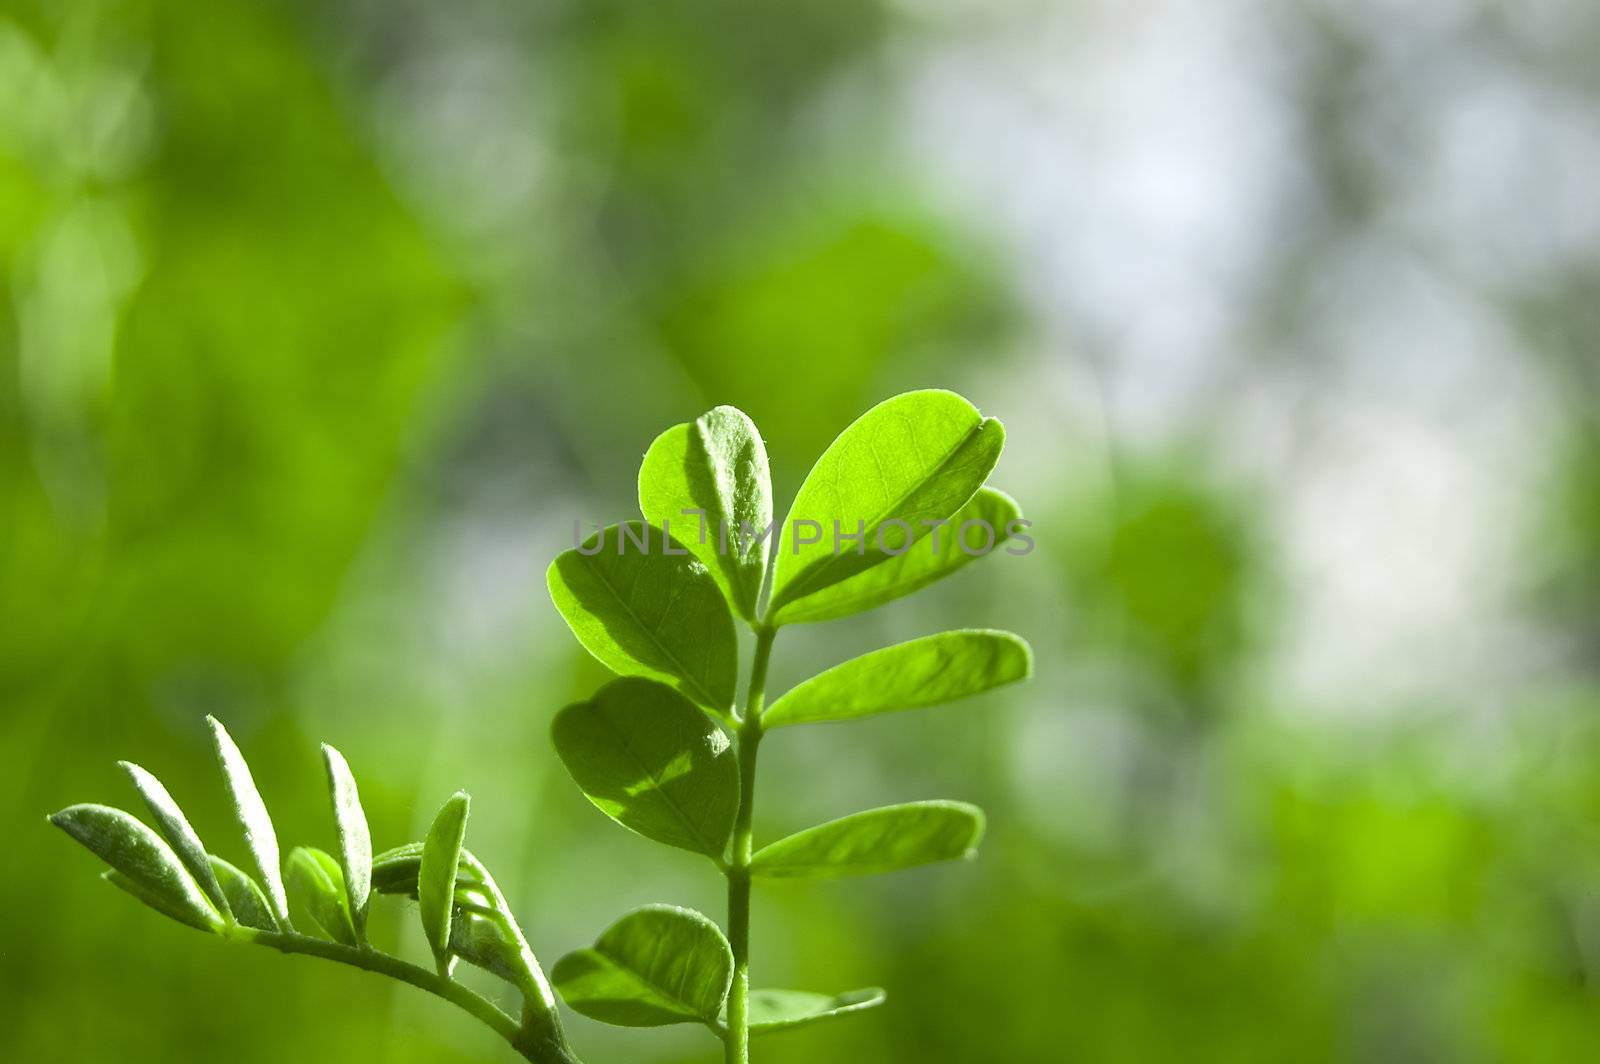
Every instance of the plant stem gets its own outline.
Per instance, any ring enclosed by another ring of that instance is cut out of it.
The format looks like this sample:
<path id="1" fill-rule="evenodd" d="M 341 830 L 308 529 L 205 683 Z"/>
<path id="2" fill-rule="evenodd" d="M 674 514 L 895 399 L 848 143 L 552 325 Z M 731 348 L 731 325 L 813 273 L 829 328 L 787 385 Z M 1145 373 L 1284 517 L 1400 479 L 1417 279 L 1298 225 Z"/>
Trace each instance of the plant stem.
<path id="1" fill-rule="evenodd" d="M 753 849 L 753 818 L 757 757 L 762 734 L 761 716 L 764 705 L 766 677 L 776 628 L 764 625 L 756 629 L 757 642 L 743 715 L 740 719 L 738 733 L 738 754 L 741 779 L 740 801 L 733 836 L 732 859 L 727 870 L 729 939 L 734 959 L 734 971 L 727 1005 L 728 1023 L 725 1039 L 725 1064 L 748 1064 L 750 976 L 749 972 L 750 866 Z"/>
<path id="2" fill-rule="evenodd" d="M 275 949 L 283 953 L 313 956 L 389 977 L 430 993 L 461 1008 L 500 1035 L 524 1058 L 537 1064 L 580 1064 L 566 1048 L 543 1039 L 530 1038 L 530 1032 L 490 1001 L 463 985 L 435 972 L 373 949 L 349 946 L 304 935 L 260 930 L 239 926 L 232 932 L 238 938 Z"/>

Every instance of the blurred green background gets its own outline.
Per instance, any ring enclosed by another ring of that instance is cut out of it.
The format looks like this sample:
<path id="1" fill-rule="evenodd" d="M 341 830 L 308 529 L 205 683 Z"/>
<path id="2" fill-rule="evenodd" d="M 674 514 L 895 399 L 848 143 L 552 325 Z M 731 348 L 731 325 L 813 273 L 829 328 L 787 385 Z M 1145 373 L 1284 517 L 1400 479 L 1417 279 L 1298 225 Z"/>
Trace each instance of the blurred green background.
<path id="1" fill-rule="evenodd" d="M 508 1054 L 449 1006 L 357 973 L 215 942 L 138 909 L 42 818 L 69 801 L 135 802 L 113 760 L 133 758 L 164 777 L 212 847 L 240 861 L 201 720 L 216 713 L 246 748 L 286 842 L 332 843 L 316 740 L 339 744 L 355 768 L 380 847 L 414 838 L 454 787 L 474 791 L 473 846 L 496 870 L 546 961 L 582 944 L 629 906 L 664 899 L 721 914 L 718 884 L 699 861 L 616 830 L 568 783 L 545 738 L 554 710 L 602 680 L 546 601 L 542 570 L 583 522 L 630 517 L 637 461 L 655 433 L 721 402 L 745 408 L 766 434 L 782 511 L 812 459 L 858 412 L 898 390 L 950 386 L 1007 422 L 1010 443 L 995 478 L 1034 519 L 1039 550 L 974 566 L 920 597 L 846 622 L 785 632 L 773 678 L 778 690 L 862 648 L 962 624 L 1016 628 L 1039 652 L 1037 681 L 963 707 L 788 733 L 766 751 L 757 831 L 767 837 L 869 804 L 945 795 L 983 803 L 992 823 L 981 861 L 868 881 L 757 892 L 756 981 L 821 990 L 887 985 L 889 1008 L 762 1043 L 764 1061 L 1565 1061 L 1600 1054 L 1600 73 L 1600 10 L 1586 0 L 1113 4 L 1096 0 L 685 0 L 679 3 L 372 0 L 0 0 L 0 802 L 8 850 L 0 880 L 0 1059 L 74 1062 L 493 1061 Z M 715 1061 L 704 1031 L 624 1032 L 573 1019 L 575 1044 L 596 1063 Z M 386 907 L 378 934 L 402 935 L 402 912 Z"/>

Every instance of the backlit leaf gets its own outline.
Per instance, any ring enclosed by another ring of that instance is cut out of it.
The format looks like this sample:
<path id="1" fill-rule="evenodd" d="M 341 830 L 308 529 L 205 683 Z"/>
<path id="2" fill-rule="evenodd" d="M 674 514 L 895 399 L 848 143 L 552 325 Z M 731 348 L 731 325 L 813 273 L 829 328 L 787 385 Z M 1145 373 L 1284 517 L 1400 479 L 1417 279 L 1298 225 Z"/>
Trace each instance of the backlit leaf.
<path id="1" fill-rule="evenodd" d="M 279 864 L 280 855 L 275 829 L 244 757 L 223 725 L 213 717 L 207 716 L 216 750 L 233 802 L 236 816 L 275 918 L 283 929 L 290 928 L 286 894 Z"/>
<path id="2" fill-rule="evenodd" d="M 998 547 L 1009 538 L 1009 530 L 1020 517 L 1018 506 L 1008 494 L 985 486 L 942 527 L 934 528 L 903 553 L 799 600 L 789 602 L 774 613 L 774 624 L 791 624 L 823 621 L 862 612 L 916 591 L 952 573 Z M 994 538 L 990 546 L 987 530 L 993 530 Z M 963 540 L 962 528 L 968 530 Z"/>
<path id="3" fill-rule="evenodd" d="M 845 1017 L 880 1006 L 886 1001 L 885 992 L 879 988 L 867 988 L 834 995 L 779 989 L 754 989 L 749 994 L 749 1026 L 752 1035 L 769 1034 Z"/>
<path id="4" fill-rule="evenodd" d="M 360 800 L 356 783 L 346 761 L 340 751 L 324 743 L 322 747 L 338 834 L 340 860 L 350 913 L 358 939 L 364 938 L 370 894 L 372 857 L 370 831 Z"/>
<path id="5" fill-rule="evenodd" d="M 338 863 L 331 855 L 313 847 L 296 847 L 286 861 L 289 892 L 307 911 L 315 923 L 329 938 L 346 945 L 356 945 L 358 941 L 345 887 L 343 874 Z"/>
<path id="6" fill-rule="evenodd" d="M 773 519 L 767 452 L 757 428 L 745 414 L 732 406 L 719 406 L 691 422 L 677 425 L 658 436 L 645 455 L 639 475 L 640 512 L 657 528 L 664 528 L 708 568 L 738 614 L 753 620 L 772 539 L 762 536 Z"/>
<path id="7" fill-rule="evenodd" d="M 721 858 L 736 817 L 740 791 L 739 770 L 730 739 L 708 716 L 671 688 L 642 678 L 622 678 L 603 687 L 591 701 L 569 706 L 556 716 L 552 731 L 554 744 L 569 773 L 594 805 L 624 826 L 658 842 Z"/>
<path id="8" fill-rule="evenodd" d="M 766 727 L 809 722 L 832 721 L 941 704 L 1024 679 L 1032 672 L 1031 652 L 1026 642 L 1011 633 L 986 630 L 961 630 L 915 639 L 854 658 L 805 681 L 776 700 L 762 716 Z"/>
<path id="9" fill-rule="evenodd" d="M 227 898 L 216 878 L 202 842 L 182 811 L 160 780 L 136 764 L 122 760 L 120 765 L 129 776 L 156 822 L 156 827 L 216 909 L 225 917 L 232 915 Z"/>
<path id="10" fill-rule="evenodd" d="M 197 928 L 214 931 L 223 930 L 224 921 L 171 848 L 156 832 L 125 811 L 100 805 L 80 803 L 51 815 L 50 821 L 89 849 L 118 874 L 112 881 L 165 914 Z"/>
<path id="11" fill-rule="evenodd" d="M 442 972 L 447 967 L 457 868 L 460 862 L 471 798 L 464 792 L 457 792 L 442 808 L 430 828 L 423 846 L 418 873 L 418 897 L 421 920 L 426 939 Z"/>
<path id="12" fill-rule="evenodd" d="M 1004 431 L 998 420 L 983 417 L 971 403 L 950 391 L 927 390 L 902 394 L 878 404 L 847 428 L 821 456 L 801 487 L 783 527 L 769 612 L 776 618 L 784 606 L 878 565 L 932 531 L 925 522 L 947 520 L 971 499 L 995 465 L 1003 445 Z M 859 543 L 835 541 L 835 522 L 844 534 L 862 534 Z M 803 534 L 815 542 L 802 542 L 795 525 L 803 521 L 814 522 Z"/>
<path id="13" fill-rule="evenodd" d="M 867 810 L 802 831 L 762 848 L 752 857 L 752 874 L 758 877 L 820 879 L 877 874 L 930 863 L 964 858 L 973 853 L 983 833 L 984 817 L 977 807 L 953 801 L 926 801 Z"/>
<path id="14" fill-rule="evenodd" d="M 594 947 L 569 954 L 554 967 L 552 980 L 568 1005 L 582 1014 L 615 1026 L 646 1027 L 689 1022 L 716 1023 L 730 986 L 733 964 L 731 949 L 719 928 L 705 916 L 687 909 L 656 904 L 629 913 L 601 935 Z"/>
<path id="15" fill-rule="evenodd" d="M 556 558 L 546 574 L 552 600 L 582 645 L 611 670 L 621 675 L 645 676 L 669 684 L 700 705 L 718 712 L 729 712 L 734 698 L 737 664 L 737 643 L 729 606 L 706 565 L 687 555 L 685 547 L 665 538 L 659 530 L 638 521 L 611 526 Z"/>

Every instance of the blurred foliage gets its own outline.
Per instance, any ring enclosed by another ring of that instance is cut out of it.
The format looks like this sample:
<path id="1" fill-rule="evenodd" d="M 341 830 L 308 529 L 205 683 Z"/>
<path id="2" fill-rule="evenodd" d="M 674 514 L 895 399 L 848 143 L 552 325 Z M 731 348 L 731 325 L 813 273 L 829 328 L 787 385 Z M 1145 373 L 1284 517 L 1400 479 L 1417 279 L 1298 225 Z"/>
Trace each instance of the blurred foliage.
<path id="1" fill-rule="evenodd" d="M 629 905 L 665 900 L 720 912 L 692 863 L 651 869 L 562 782 L 546 733 L 553 712 L 600 676 L 559 634 L 540 577 L 577 520 L 611 522 L 632 512 L 628 483 L 653 432 L 722 401 L 742 406 L 767 433 L 781 499 L 837 430 L 876 399 L 906 387 L 953 385 L 1008 422 L 1011 442 L 997 482 L 1040 519 L 1036 555 L 992 560 L 994 581 L 953 579 L 920 608 L 886 607 L 847 639 L 804 631 L 794 649 L 826 666 L 861 636 L 915 635 L 956 622 L 1015 624 L 1041 651 L 1039 681 L 972 716 L 921 715 L 911 735 L 846 724 L 773 757 L 770 773 L 815 818 L 946 790 L 987 806 L 993 830 L 980 861 L 951 874 L 769 894 L 755 932 L 759 981 L 822 990 L 883 983 L 895 989 L 886 1010 L 763 1044 L 765 1061 L 1579 1061 L 1600 1038 L 1600 713 L 1594 618 L 1600 615 L 1594 271 L 1557 260 L 1501 292 L 1469 278 L 1472 298 L 1514 324 L 1527 374 L 1559 399 L 1561 423 L 1506 435 L 1531 450 L 1542 506 L 1512 506 L 1520 540 L 1507 615 L 1534 649 L 1493 660 L 1505 680 L 1479 697 L 1399 693 L 1375 716 L 1318 714 L 1280 663 L 1300 609 L 1271 494 L 1225 458 L 1249 388 L 1222 385 L 1182 443 L 1108 431 L 1105 483 L 1062 440 L 1084 411 L 1061 398 L 1079 360 L 1032 320 L 1043 283 L 1011 258 L 994 217 L 961 215 L 893 135 L 915 88 L 906 55 L 917 47 L 975 48 L 996 24 L 1043 17 L 1034 7 L 922 16 L 887 2 L 500 3 L 0 0 L 0 807 L 10 814 L 0 1058 L 48 1061 L 281 1060 L 286 1054 L 434 1062 L 495 1060 L 495 1047 L 443 1008 L 354 975 L 217 945 L 137 911 L 43 824 L 42 814 L 74 800 L 128 801 L 111 760 L 135 756 L 196 810 L 219 805 L 201 717 L 222 716 L 247 748 L 285 839 L 328 846 L 332 832 L 310 739 L 336 740 L 355 766 L 380 847 L 418 836 L 427 813 L 475 768 L 474 848 L 492 862 L 546 959 L 585 942 Z M 1509 9 L 1440 32 L 1455 52 L 1401 50 L 1429 25 L 1307 1 L 1260 18 L 1288 42 L 1283 96 L 1307 148 L 1283 165 L 1307 184 L 1274 221 L 1267 282 L 1229 309 L 1250 324 L 1252 380 L 1290 379 L 1308 404 L 1345 374 L 1328 355 L 1351 322 L 1399 300 L 1381 278 L 1361 297 L 1327 295 L 1357 240 L 1449 258 L 1405 227 L 1419 99 L 1439 94 L 1456 57 L 1503 57 L 1525 115 L 1544 114 L 1552 83 L 1594 108 L 1592 33 L 1547 34 Z M 642 1039 L 574 1021 L 589 1060 L 706 1061 L 701 1038 Z M 1305 438 L 1256 445 L 1273 458 L 1342 432 L 1290 414 Z M 1480 676 L 1479 646 L 1463 638 L 1439 673 Z M 1369 703 L 1381 677 L 1344 675 L 1331 698 Z M 1085 47 L 1114 56 L 1118 45 L 1082 4 Z M 1459 401 L 1475 413 L 1496 398 L 1480 380 Z M 224 817 L 195 815 L 204 838 L 229 839 Z"/>

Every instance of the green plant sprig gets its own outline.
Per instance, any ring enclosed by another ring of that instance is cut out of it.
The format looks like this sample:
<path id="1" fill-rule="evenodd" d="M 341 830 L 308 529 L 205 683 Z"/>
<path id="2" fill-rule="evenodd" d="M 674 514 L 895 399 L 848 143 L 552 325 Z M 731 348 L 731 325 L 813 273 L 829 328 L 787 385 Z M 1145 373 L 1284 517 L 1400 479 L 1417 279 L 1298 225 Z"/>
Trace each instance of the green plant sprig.
<path id="1" fill-rule="evenodd" d="M 967 564 L 975 555 L 960 538 L 972 522 L 990 530 L 990 548 L 1018 528 L 1019 511 L 1009 496 L 983 485 L 1004 445 L 1002 426 L 950 391 L 918 391 L 897 396 L 868 411 L 834 441 L 807 476 L 779 533 L 765 536 L 773 515 L 765 442 L 746 414 L 726 405 L 662 433 L 646 452 L 639 478 L 641 521 L 612 526 L 558 557 L 547 572 L 551 598 L 582 645 L 621 678 L 558 715 L 552 733 L 557 750 L 580 789 L 608 816 L 643 836 L 710 857 L 727 879 L 727 936 L 701 914 L 657 907 L 627 915 L 593 947 L 562 959 L 552 971 L 559 993 L 579 1013 L 624 1027 L 700 1022 L 723 1040 L 726 1064 L 748 1064 L 750 1036 L 848 1016 L 882 1004 L 885 994 L 875 987 L 836 995 L 752 988 L 750 974 L 751 889 L 754 879 L 817 879 L 878 873 L 972 855 L 984 831 L 983 813 L 971 804 L 945 801 L 915 802 L 856 813 L 757 848 L 752 830 L 759 750 L 767 732 L 789 725 L 841 720 L 944 703 L 1026 678 L 1033 664 L 1027 643 L 1008 632 L 956 630 L 873 651 L 813 677 L 766 705 L 766 680 L 777 634 L 783 626 L 848 616 L 914 592 Z M 738 667 L 735 616 L 751 627 L 756 643 L 742 705 L 734 702 Z M 851 531 L 856 549 L 841 551 L 828 531 Z M 798 536 L 800 522 L 820 530 L 814 541 Z M 689 519 L 696 535 L 675 536 Z"/>
<path id="2" fill-rule="evenodd" d="M 208 718 L 236 815 L 252 858 L 254 876 L 207 852 L 183 812 L 157 778 L 137 765 L 122 763 L 156 823 L 154 830 L 124 810 L 93 804 L 73 805 L 48 818 L 111 866 L 103 878 L 179 922 L 230 941 L 262 945 L 281 952 L 322 958 L 403 982 L 454 1004 L 499 1034 L 526 1059 L 541 1064 L 579 1064 L 563 1032 L 550 984 L 487 867 L 462 847 L 470 801 L 465 792 L 454 795 L 440 811 L 424 842 L 409 844 L 374 856 L 357 786 L 341 753 L 323 745 L 339 843 L 339 859 L 313 847 L 297 847 L 280 863 L 276 832 L 244 757 L 220 721 Z M 436 966 L 431 970 L 373 948 L 365 931 L 372 892 L 415 897 Z M 519 1019 L 451 977 L 457 958 L 483 968 L 512 984 L 523 996 Z M 299 931 L 290 915 L 291 901 L 318 934 Z"/>
<path id="3" fill-rule="evenodd" d="M 969 522 L 986 526 L 990 548 L 1022 527 L 1015 502 L 983 484 L 1000 454 L 1004 430 L 954 393 L 922 390 L 881 402 L 842 433 L 807 476 L 778 539 L 739 534 L 770 527 L 772 504 L 764 442 L 745 414 L 725 406 L 660 435 L 646 454 L 638 485 L 644 522 L 613 526 L 552 562 L 547 578 L 553 601 L 583 646 L 620 676 L 591 697 L 556 714 L 551 738 L 571 776 L 595 807 L 640 836 L 707 856 L 727 880 L 728 932 L 700 913 L 664 904 L 635 909 L 545 974 L 488 868 L 464 846 L 471 799 L 459 792 L 443 805 L 423 840 L 374 855 L 355 780 L 337 749 L 322 747 L 338 836 L 338 857 L 308 846 L 281 857 L 275 828 L 242 754 L 220 722 L 207 718 L 252 867 L 249 873 L 210 853 L 159 779 L 135 765 L 122 763 L 154 820 L 154 829 L 122 810 L 88 803 L 65 808 L 49 819 L 110 865 L 104 878 L 164 915 L 212 935 L 357 967 L 433 993 L 478 1019 L 535 1064 L 579 1064 L 562 1028 L 556 997 L 589 1018 L 630 1028 L 699 1023 L 723 1042 L 727 1064 L 749 1064 L 749 1038 L 855 1015 L 885 1002 L 877 987 L 835 994 L 751 988 L 750 894 L 754 881 L 869 875 L 972 856 L 984 830 L 983 812 L 961 801 L 919 801 L 856 812 L 758 847 L 753 832 L 758 750 L 771 730 L 941 704 L 1030 676 L 1032 652 L 1015 634 L 982 630 L 947 631 L 863 654 L 814 676 L 767 704 L 766 681 L 777 634 L 783 626 L 848 616 L 912 593 L 973 560 L 962 538 Z M 373 948 L 366 925 L 373 894 L 414 898 L 434 966 L 430 969 Z M 461 959 L 500 977 L 521 993 L 521 1015 L 514 1016 L 452 978 Z M 859 550 L 839 553 L 825 537 L 806 542 L 793 535 L 800 520 L 823 526 L 856 520 Z M 755 649 L 742 703 L 735 702 L 738 667 L 735 614 L 752 627 Z M 680 541 L 669 528 L 688 513 L 700 517 L 702 535 Z M 315 932 L 299 931 L 290 904 Z"/>

